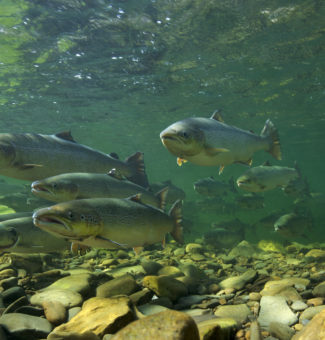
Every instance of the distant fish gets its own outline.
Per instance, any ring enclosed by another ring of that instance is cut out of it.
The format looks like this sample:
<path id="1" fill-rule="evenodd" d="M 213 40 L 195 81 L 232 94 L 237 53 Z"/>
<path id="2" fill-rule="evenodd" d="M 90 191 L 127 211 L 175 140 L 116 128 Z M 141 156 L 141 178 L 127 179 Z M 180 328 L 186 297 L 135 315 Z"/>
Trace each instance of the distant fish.
<path id="1" fill-rule="evenodd" d="M 298 178 L 299 174 L 296 168 L 292 168 L 280 166 L 270 166 L 268 162 L 263 165 L 259 166 L 248 169 L 246 172 L 237 179 L 237 183 L 238 187 L 244 190 L 252 192 L 262 192 L 271 190 L 280 187 L 282 188 L 286 186 L 292 181 Z"/>
<path id="2" fill-rule="evenodd" d="M 253 155 L 256 151 L 263 150 L 270 153 L 277 159 L 281 159 L 281 153 L 279 140 L 277 131 L 272 122 L 267 120 L 260 136 L 248 131 L 224 124 L 218 113 L 214 113 L 210 119 L 198 117 L 184 119 L 173 124 L 168 127 L 160 133 L 160 137 L 163 144 L 172 154 L 178 157 L 177 163 L 180 165 L 185 161 L 189 161 L 195 164 L 203 166 L 220 166 L 219 174 L 223 170 L 224 166 L 235 163 L 241 163 L 251 165 Z"/>
<path id="3" fill-rule="evenodd" d="M 155 194 L 145 188 L 127 180 L 122 179 L 114 173 L 108 174 L 84 173 L 68 173 L 50 177 L 36 181 L 31 184 L 32 193 L 39 197 L 49 200 L 49 201 L 60 202 L 86 198 L 97 198 L 101 197 L 112 198 L 126 198 L 141 193 L 141 199 L 146 204 L 152 205 L 164 210 L 166 197 L 168 193 L 168 188 L 166 187 Z"/>
<path id="4" fill-rule="evenodd" d="M 18 179 L 35 181 L 35 180 L 56 175 L 63 173 L 74 172 L 84 172 L 105 173 L 114 168 L 118 169 L 122 174 L 132 181 L 143 186 L 148 186 L 147 178 L 144 171 L 143 153 L 137 152 L 124 161 L 117 159 L 115 154 L 108 155 L 104 153 L 81 144 L 76 143 L 69 132 L 65 132 L 54 135 L 35 134 L 29 133 L 22 134 L 0 133 L 0 174 Z"/>
<path id="5" fill-rule="evenodd" d="M 133 248 L 138 249 L 144 246 L 160 242 L 164 242 L 166 233 L 171 233 L 174 238 L 180 242 L 182 241 L 181 208 L 181 201 L 176 201 L 168 214 L 154 207 L 141 203 L 141 195 L 136 195 L 128 199 L 106 198 L 101 198 L 83 199 L 59 203 L 50 207 L 37 210 L 33 215 L 34 224 L 38 227 L 54 235 L 65 239 L 92 247 L 114 249 Z"/>
<path id="6" fill-rule="evenodd" d="M 71 244 L 64 239 L 55 237 L 36 227 L 33 223 L 32 216 L 28 217 L 21 217 L 0 222 L 0 250 L 6 252 L 29 253 L 37 253 L 60 252 L 64 250 L 68 250 Z"/>
<path id="7" fill-rule="evenodd" d="M 274 230 L 286 238 L 301 237 L 307 237 L 307 234 L 312 230 L 313 224 L 313 220 L 312 216 L 308 214 L 306 215 L 301 214 L 297 214 L 295 211 L 291 213 L 285 214 L 278 218 L 278 219 L 274 224 Z"/>
<path id="8" fill-rule="evenodd" d="M 222 181 L 219 181 L 215 180 L 212 176 L 210 177 L 204 178 L 199 180 L 194 183 L 194 190 L 200 194 L 205 196 L 212 197 L 219 195 L 227 195 L 229 191 L 230 192 L 237 193 L 237 191 L 234 185 L 233 177 L 226 183 Z"/>
<path id="9" fill-rule="evenodd" d="M 245 194 L 247 195 L 242 195 L 235 198 L 235 201 L 240 208 L 245 209 L 252 210 L 256 209 L 260 209 L 264 208 L 264 197 L 260 195 L 254 194 Z"/>
<path id="10" fill-rule="evenodd" d="M 173 204 L 175 201 L 180 200 L 184 200 L 186 196 L 185 192 L 179 187 L 173 184 L 169 179 L 165 181 L 153 183 L 150 184 L 150 187 L 153 192 L 157 192 L 160 191 L 165 188 L 168 187 L 168 191 L 166 201 L 167 204 Z"/>

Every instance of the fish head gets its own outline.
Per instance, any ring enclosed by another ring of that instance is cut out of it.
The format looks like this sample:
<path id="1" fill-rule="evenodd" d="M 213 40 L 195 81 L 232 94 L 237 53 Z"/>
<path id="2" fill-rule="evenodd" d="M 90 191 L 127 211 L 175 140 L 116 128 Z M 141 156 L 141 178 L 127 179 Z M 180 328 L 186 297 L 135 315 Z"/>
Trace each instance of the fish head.
<path id="1" fill-rule="evenodd" d="M 3 141 L 1 142 L 0 143 L 0 166 L 4 166 L 9 165 L 14 161 L 16 155 L 15 148 L 10 142 Z"/>
<path id="2" fill-rule="evenodd" d="M 2 250 L 10 248 L 15 247 L 19 240 L 19 235 L 16 229 L 12 227 L 6 228 L 8 227 L 0 226 L 0 250 Z"/>
<path id="3" fill-rule="evenodd" d="M 181 158 L 186 159 L 187 157 L 194 156 L 201 152 L 204 147 L 205 141 L 205 136 L 203 131 L 188 119 L 174 123 L 168 127 L 160 133 L 160 138 L 164 146 L 174 155 Z"/>
<path id="4" fill-rule="evenodd" d="M 81 240 L 99 234 L 103 226 L 102 220 L 96 210 L 83 202 L 83 200 L 77 200 L 73 201 L 63 202 L 50 207 L 40 209 L 34 212 L 33 217 L 33 221 L 34 225 L 58 237 L 62 237 L 72 241 Z"/>
<path id="5" fill-rule="evenodd" d="M 68 180 L 56 178 L 59 176 L 54 176 L 42 180 L 34 181 L 31 185 L 31 190 L 33 194 L 42 198 L 49 200 L 49 201 L 60 202 L 73 200 L 77 198 L 79 190 L 78 185 Z"/>
<path id="6" fill-rule="evenodd" d="M 264 188 L 259 183 L 257 177 L 250 173 L 246 173 L 239 177 L 236 182 L 238 187 L 244 190 L 251 192 L 260 192 L 265 190 L 263 190 Z"/>

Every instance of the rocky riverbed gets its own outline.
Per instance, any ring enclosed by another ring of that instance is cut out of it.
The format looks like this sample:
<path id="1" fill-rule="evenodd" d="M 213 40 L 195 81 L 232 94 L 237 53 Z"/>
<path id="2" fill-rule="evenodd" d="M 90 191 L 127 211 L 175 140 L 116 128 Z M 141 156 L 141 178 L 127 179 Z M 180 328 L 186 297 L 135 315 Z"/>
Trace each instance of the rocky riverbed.
<path id="1" fill-rule="evenodd" d="M 255 245 L 243 241 L 232 249 L 220 251 L 197 240 L 182 247 L 170 242 L 163 251 L 157 246 L 136 255 L 131 251 L 121 250 L 117 251 L 93 250 L 82 256 L 73 257 L 69 254 L 5 254 L 0 257 L 0 339 L 9 339 L 27 340 L 31 339 L 108 340 L 126 339 L 219 340 L 256 340 L 260 339 L 277 340 L 320 340 L 325 338 L 325 251 L 322 245 L 307 246 L 294 243 L 283 249 L 270 241 Z"/>

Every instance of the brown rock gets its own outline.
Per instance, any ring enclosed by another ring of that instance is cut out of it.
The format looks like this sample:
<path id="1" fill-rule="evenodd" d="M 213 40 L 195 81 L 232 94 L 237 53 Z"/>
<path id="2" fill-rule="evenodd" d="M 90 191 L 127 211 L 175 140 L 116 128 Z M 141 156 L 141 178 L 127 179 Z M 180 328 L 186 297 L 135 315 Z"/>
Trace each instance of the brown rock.
<path id="1" fill-rule="evenodd" d="M 188 292 L 187 288 L 184 283 L 174 278 L 167 276 L 146 276 L 143 280 L 143 286 L 148 288 L 155 292 L 156 295 L 160 297 L 167 297 L 171 299 L 171 301 L 175 301 L 182 296 L 187 296 Z"/>
<path id="2" fill-rule="evenodd" d="M 193 319 L 186 314 L 178 311 L 167 310 L 156 314 L 151 315 L 133 322 L 121 330 L 112 337 L 111 340 L 187 340 L 200 340 L 198 329 Z"/>
<path id="3" fill-rule="evenodd" d="M 291 340 L 324 340 L 325 338 L 325 310 L 323 310 L 312 318 L 312 320 L 299 332 L 293 336 Z"/>
<path id="4" fill-rule="evenodd" d="M 67 316 L 67 312 L 66 309 L 62 303 L 58 301 L 45 301 L 41 304 L 44 310 L 44 314 L 47 320 L 54 325 L 58 325 L 66 321 Z"/>
<path id="5" fill-rule="evenodd" d="M 82 333 L 75 333 L 71 332 L 71 333 L 64 332 L 60 332 L 50 333 L 48 337 L 47 336 L 47 340 L 100 340 L 100 338 L 98 337 L 93 333 L 89 331 Z"/>
<path id="6" fill-rule="evenodd" d="M 221 318 L 214 318 L 200 322 L 199 321 L 198 326 L 200 337 L 200 339 L 206 340 L 225 339 L 233 339 L 237 329 L 237 324 L 235 320 L 231 318 L 225 318 L 219 317 Z"/>
<path id="7" fill-rule="evenodd" d="M 68 333 L 78 333 L 80 334 L 89 331 L 102 338 L 106 334 L 113 334 L 135 319 L 135 315 L 129 298 L 124 296 L 119 297 L 109 298 L 102 298 L 96 297 L 86 300 L 82 307 L 82 310 L 67 323 L 61 325 L 55 328 L 53 332 L 58 334 L 63 332 Z"/>
<path id="8" fill-rule="evenodd" d="M 96 292 L 96 296 L 99 297 L 106 298 L 111 297 L 117 295 L 130 295 L 135 292 L 138 288 L 138 286 L 135 280 L 132 275 L 128 274 L 127 274 L 125 275 L 124 275 L 109 281 L 97 287 Z"/>
<path id="9" fill-rule="evenodd" d="M 324 300 L 322 297 L 317 297 L 315 298 L 308 299 L 306 303 L 308 304 L 306 305 L 312 306 L 316 306 L 314 307 L 322 305 Z"/>

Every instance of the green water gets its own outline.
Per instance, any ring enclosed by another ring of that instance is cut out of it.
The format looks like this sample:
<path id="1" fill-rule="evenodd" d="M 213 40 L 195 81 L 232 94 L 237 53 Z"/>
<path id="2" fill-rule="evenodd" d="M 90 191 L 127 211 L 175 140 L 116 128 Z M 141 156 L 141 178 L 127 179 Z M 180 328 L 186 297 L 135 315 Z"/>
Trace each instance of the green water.
<path id="1" fill-rule="evenodd" d="M 283 152 L 283 161 L 274 161 L 267 153 L 259 152 L 254 155 L 254 165 L 259 165 L 268 159 L 274 164 L 293 166 L 296 159 L 313 192 L 325 194 L 324 168 L 325 126 L 324 98 L 325 64 L 325 6 L 323 1 L 230 1 L 194 0 L 172 1 L 163 0 L 103 1 L 54 0 L 48 1 L 0 0 L 0 82 L 1 132 L 30 132 L 50 134 L 70 129 L 76 141 L 109 153 L 114 151 L 124 158 L 136 151 L 144 151 L 146 169 L 150 182 L 170 179 L 187 193 L 185 203 L 202 199 L 193 189 L 193 183 L 200 178 L 214 175 L 218 177 L 216 168 L 197 166 L 187 163 L 181 167 L 176 166 L 176 159 L 161 145 L 159 132 L 175 121 L 191 116 L 209 117 L 214 110 L 221 109 L 226 123 L 259 133 L 266 119 L 270 118 L 278 128 Z M 249 225 L 276 209 L 284 208 L 291 212 L 293 199 L 284 195 L 280 189 L 265 193 L 265 208 L 254 211 L 237 210 L 235 214 L 218 212 L 206 214 L 199 210 L 190 213 L 194 224 L 188 238 L 200 237 L 202 230 L 209 230 L 211 222 L 238 217 Z M 313 240 L 324 241 L 324 197 L 320 196 L 309 203 L 315 220 Z M 247 169 L 242 165 L 231 165 L 225 169 L 220 179 L 236 178 Z M 256 239 L 275 235 L 248 232 L 248 237 Z"/>

